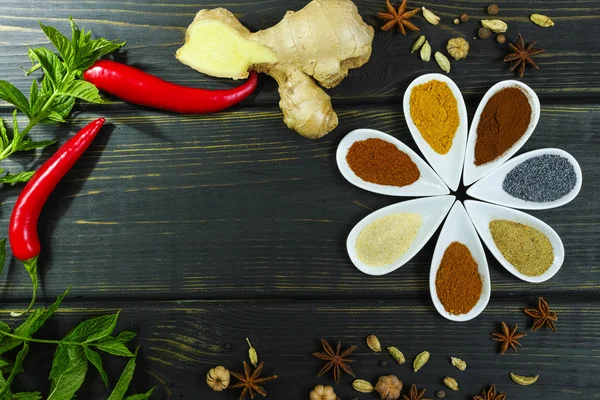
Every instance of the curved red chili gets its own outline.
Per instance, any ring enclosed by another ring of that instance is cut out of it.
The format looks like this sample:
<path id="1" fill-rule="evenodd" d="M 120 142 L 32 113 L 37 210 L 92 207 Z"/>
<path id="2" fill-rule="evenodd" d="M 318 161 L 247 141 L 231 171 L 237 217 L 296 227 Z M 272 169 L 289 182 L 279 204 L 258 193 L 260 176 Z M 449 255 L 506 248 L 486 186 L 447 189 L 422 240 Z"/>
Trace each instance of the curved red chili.
<path id="1" fill-rule="evenodd" d="M 181 113 L 210 113 L 224 110 L 240 102 L 250 95 L 256 88 L 258 80 L 257 73 L 252 71 L 248 80 L 243 84 L 236 88 L 225 90 L 211 90 L 181 86 L 168 82 L 130 66 L 109 60 L 99 60 L 83 74 L 84 79 L 93 84 L 100 90 L 111 94 L 125 101 L 136 104 Z"/>
<path id="2" fill-rule="evenodd" d="M 37 225 L 39 216 L 46 201 L 55 187 L 88 147 L 104 123 L 105 118 L 99 118 L 88 125 L 70 139 L 47 161 L 37 170 L 22 191 L 13 209 L 9 225 L 9 235 L 10 245 L 14 256 L 24 262 L 35 260 L 40 253 L 41 247 L 37 232 Z"/>

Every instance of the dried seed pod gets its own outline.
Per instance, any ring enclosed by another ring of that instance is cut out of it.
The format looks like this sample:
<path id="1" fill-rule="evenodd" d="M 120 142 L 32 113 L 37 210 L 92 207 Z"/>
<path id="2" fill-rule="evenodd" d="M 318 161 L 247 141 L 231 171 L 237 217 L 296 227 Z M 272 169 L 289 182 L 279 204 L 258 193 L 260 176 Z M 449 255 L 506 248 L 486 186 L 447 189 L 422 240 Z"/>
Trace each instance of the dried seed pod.
<path id="1" fill-rule="evenodd" d="M 460 20 L 457 18 L 455 19 L 454 19 L 453 23 L 456 25 L 460 24 Z"/>
<path id="2" fill-rule="evenodd" d="M 426 40 L 426 37 L 423 35 L 421 35 L 413 45 L 411 49 L 411 53 L 413 53 L 418 50 L 422 47 Z"/>
<path id="3" fill-rule="evenodd" d="M 497 4 L 493 4 L 489 6 L 488 5 L 487 12 L 490 15 L 497 15 L 499 12 L 499 7 Z"/>
<path id="4" fill-rule="evenodd" d="M 438 25 L 441 19 L 441 18 L 425 7 L 422 7 L 423 16 L 430 24 L 434 25 Z"/>
<path id="5" fill-rule="evenodd" d="M 460 60 L 466 58 L 468 54 L 470 47 L 468 42 L 463 38 L 459 37 L 457 38 L 453 38 L 448 41 L 447 48 L 448 53 L 456 60 Z"/>
<path id="6" fill-rule="evenodd" d="M 310 400 L 337 400 L 337 396 L 334 391 L 332 387 L 330 386 L 317 385 L 311 392 L 309 396 Z"/>
<path id="7" fill-rule="evenodd" d="M 251 364 L 256 368 L 258 363 L 258 358 L 256 350 L 252 346 L 248 338 L 246 338 L 247 344 L 248 342 L 249 348 L 248 353 Z"/>
<path id="8" fill-rule="evenodd" d="M 496 39 L 497 43 L 502 44 L 504 44 L 506 41 L 506 37 L 502 34 L 498 34 L 500 35 L 497 35 Z"/>
<path id="9" fill-rule="evenodd" d="M 462 13 L 459 18 L 461 22 L 465 23 L 469 21 L 470 17 L 467 13 Z"/>
<path id="10" fill-rule="evenodd" d="M 421 48 L 420 52 L 420 56 L 422 60 L 422 61 L 426 62 L 430 61 L 431 55 L 431 47 L 427 40 L 425 42 Z"/>
<path id="11" fill-rule="evenodd" d="M 491 31 L 487 28 L 483 27 L 478 30 L 478 34 L 479 38 L 484 40 L 489 38 L 491 35 Z"/>
<path id="12" fill-rule="evenodd" d="M 510 376 L 513 381 L 518 384 L 523 386 L 530 385 L 534 383 L 538 380 L 539 376 L 540 375 L 532 376 L 525 376 L 517 375 L 513 373 L 510 373 Z"/>
<path id="13" fill-rule="evenodd" d="M 413 363 L 413 368 L 415 373 L 416 372 L 425 365 L 428 361 L 430 357 L 430 353 L 427 351 L 423 351 L 417 355 Z"/>
<path id="14" fill-rule="evenodd" d="M 506 23 L 500 20 L 496 19 L 492 20 L 482 20 L 481 22 L 483 26 L 483 27 L 487 28 L 493 32 L 496 33 L 502 33 L 507 31 L 508 27 Z"/>
<path id="15" fill-rule="evenodd" d="M 225 367 L 221 366 L 217 366 L 209 370 L 206 377 L 206 382 L 209 387 L 214 391 L 219 392 L 227 389 L 230 383 L 230 372 Z"/>
<path id="16" fill-rule="evenodd" d="M 370 393 L 374 391 L 374 389 L 373 385 L 369 382 L 365 380 L 359 379 L 353 381 L 352 385 L 355 390 L 362 393 Z"/>
<path id="17" fill-rule="evenodd" d="M 394 375 L 389 375 L 385 376 L 381 376 L 378 381 L 375 389 L 379 394 L 382 400 L 396 400 L 400 398 L 400 394 L 403 385 L 401 381 Z"/>
<path id="18" fill-rule="evenodd" d="M 451 69 L 451 64 L 449 60 L 445 55 L 440 52 L 436 52 L 434 56 L 439 66 L 444 72 L 449 73 Z"/>
<path id="19" fill-rule="evenodd" d="M 391 346 L 392 347 L 388 347 L 387 349 L 392 357 L 396 360 L 398 364 L 402 364 L 405 363 L 405 358 L 403 354 L 400 350 L 395 347 Z"/>
<path id="20" fill-rule="evenodd" d="M 554 26 L 554 22 L 547 16 L 539 14 L 533 14 L 530 16 L 530 20 L 537 25 L 543 27 L 550 27 Z"/>
<path id="21" fill-rule="evenodd" d="M 381 352 L 381 345 L 378 339 L 375 335 L 369 335 L 366 339 L 367 345 L 372 351 L 377 352 Z"/>
<path id="22" fill-rule="evenodd" d="M 453 366 L 454 366 L 461 371 L 465 371 L 467 366 L 466 362 L 460 359 L 461 358 L 451 357 L 451 362 Z"/>
<path id="23" fill-rule="evenodd" d="M 458 391 L 459 390 L 457 381 L 454 378 L 450 377 L 446 377 L 443 379 L 443 383 L 450 389 L 454 391 Z"/>

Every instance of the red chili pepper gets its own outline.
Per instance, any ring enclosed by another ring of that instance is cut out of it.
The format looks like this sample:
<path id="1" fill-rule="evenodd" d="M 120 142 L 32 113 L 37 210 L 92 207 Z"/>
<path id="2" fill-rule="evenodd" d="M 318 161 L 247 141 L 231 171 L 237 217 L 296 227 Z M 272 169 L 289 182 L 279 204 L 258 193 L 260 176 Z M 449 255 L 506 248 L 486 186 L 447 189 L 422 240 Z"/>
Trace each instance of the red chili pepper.
<path id="1" fill-rule="evenodd" d="M 99 118 L 89 124 L 70 139 L 47 161 L 37 170 L 22 191 L 13 209 L 9 225 L 9 235 L 10 245 L 14 256 L 23 262 L 32 280 L 34 287 L 34 292 L 28 312 L 34 304 L 37 291 L 37 260 L 41 250 L 40 242 L 38 237 L 37 226 L 39 216 L 46 201 L 58 183 L 71 168 L 89 146 L 105 122 L 105 118 Z"/>
<path id="2" fill-rule="evenodd" d="M 130 66 L 109 60 L 99 60 L 83 74 L 84 79 L 93 84 L 100 90 L 111 94 L 125 101 L 136 104 L 181 113 L 210 113 L 224 110 L 242 101 L 256 89 L 258 80 L 257 73 L 252 71 L 248 80 L 239 87 L 226 90 L 210 90 L 181 86 L 168 82 Z"/>

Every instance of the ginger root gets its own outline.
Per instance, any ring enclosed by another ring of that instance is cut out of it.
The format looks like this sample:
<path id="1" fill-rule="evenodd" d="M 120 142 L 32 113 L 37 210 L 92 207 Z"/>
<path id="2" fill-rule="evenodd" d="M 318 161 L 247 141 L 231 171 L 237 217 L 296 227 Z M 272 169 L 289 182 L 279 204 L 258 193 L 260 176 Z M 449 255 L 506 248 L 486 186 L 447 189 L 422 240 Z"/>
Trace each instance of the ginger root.
<path id="1" fill-rule="evenodd" d="M 334 129 L 338 123 L 337 115 L 332 107 L 330 98 L 315 82 L 312 77 L 325 88 L 336 87 L 347 75 L 349 69 L 358 68 L 368 61 L 371 54 L 374 29 L 363 21 L 354 3 L 350 0 L 314 0 L 297 12 L 288 11 L 282 20 L 273 27 L 253 33 L 243 26 L 231 12 L 222 8 L 200 10 L 187 30 L 185 43 L 177 52 L 176 57 L 185 64 L 207 75 L 237 79 L 248 77 L 248 70 L 266 73 L 274 78 L 279 85 L 280 103 L 286 125 L 307 138 L 315 139 L 322 137 Z"/>

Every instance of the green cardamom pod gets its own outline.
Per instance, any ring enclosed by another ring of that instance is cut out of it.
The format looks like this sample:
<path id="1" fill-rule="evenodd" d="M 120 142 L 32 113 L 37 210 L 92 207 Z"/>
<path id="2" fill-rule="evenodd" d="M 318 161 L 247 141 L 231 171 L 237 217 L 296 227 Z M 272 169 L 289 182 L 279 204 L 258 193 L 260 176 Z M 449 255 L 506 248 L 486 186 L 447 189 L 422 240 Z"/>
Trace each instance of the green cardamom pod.
<path id="1" fill-rule="evenodd" d="M 443 383 L 450 389 L 454 391 L 458 391 L 459 390 L 457 381 L 453 378 L 449 377 L 445 377 L 443 380 Z"/>
<path id="2" fill-rule="evenodd" d="M 405 358 L 403 354 L 400 350 L 395 347 L 391 346 L 392 347 L 388 347 L 387 349 L 391 355 L 397 362 L 398 364 L 402 364 L 405 363 Z"/>
<path id="3" fill-rule="evenodd" d="M 449 60 L 446 56 L 439 52 L 435 52 L 435 58 L 437 62 L 440 67 L 444 72 L 449 73 L 451 69 L 451 65 Z"/>
<path id="4" fill-rule="evenodd" d="M 430 353 L 427 351 L 423 351 L 417 355 L 413 363 L 413 368 L 415 373 L 416 372 L 424 366 L 428 361 L 430 357 Z"/>
<path id="5" fill-rule="evenodd" d="M 258 360 L 257 351 L 252 346 L 248 338 L 246 338 L 247 344 L 248 342 L 249 348 L 248 353 L 251 364 L 256 368 L 258 364 Z"/>
<path id="6" fill-rule="evenodd" d="M 381 345 L 378 339 L 375 335 L 369 335 L 366 340 L 367 344 L 367 345 L 372 351 L 377 352 L 381 352 Z"/>
<path id="7" fill-rule="evenodd" d="M 543 27 L 550 27 L 554 26 L 554 22 L 547 16 L 539 14 L 532 14 L 530 17 L 531 21 L 537 25 Z"/>
<path id="8" fill-rule="evenodd" d="M 413 53 L 418 50 L 422 47 L 426 40 L 426 37 L 423 35 L 421 35 L 413 45 L 411 49 L 411 53 Z"/>
<path id="9" fill-rule="evenodd" d="M 425 42 L 421 48 L 420 52 L 420 56 L 422 60 L 422 61 L 426 62 L 430 61 L 431 55 L 431 47 L 427 40 Z"/>
<path id="10" fill-rule="evenodd" d="M 451 357 L 451 362 L 453 366 L 454 366 L 461 371 L 465 371 L 465 370 L 467 366 L 466 362 L 460 359 L 455 357 Z"/>
<path id="11" fill-rule="evenodd" d="M 353 381 L 352 385 L 355 390 L 362 393 L 370 393 L 374 391 L 374 388 L 372 384 L 367 381 L 360 379 L 358 379 Z"/>
<path id="12" fill-rule="evenodd" d="M 422 7 L 423 16 L 430 24 L 434 25 L 438 25 L 441 19 L 441 18 L 434 13 L 430 10 L 425 7 Z"/>
<path id="13" fill-rule="evenodd" d="M 530 385 L 534 383 L 538 380 L 539 376 L 540 375 L 532 376 L 525 376 L 517 375 L 513 373 L 510 373 L 510 376 L 513 381 L 518 384 L 523 386 Z"/>
<path id="14" fill-rule="evenodd" d="M 481 22 L 483 26 L 484 27 L 490 29 L 492 32 L 497 33 L 502 33 L 507 31 L 508 27 L 506 23 L 500 20 L 494 19 L 496 20 L 482 20 Z"/>

